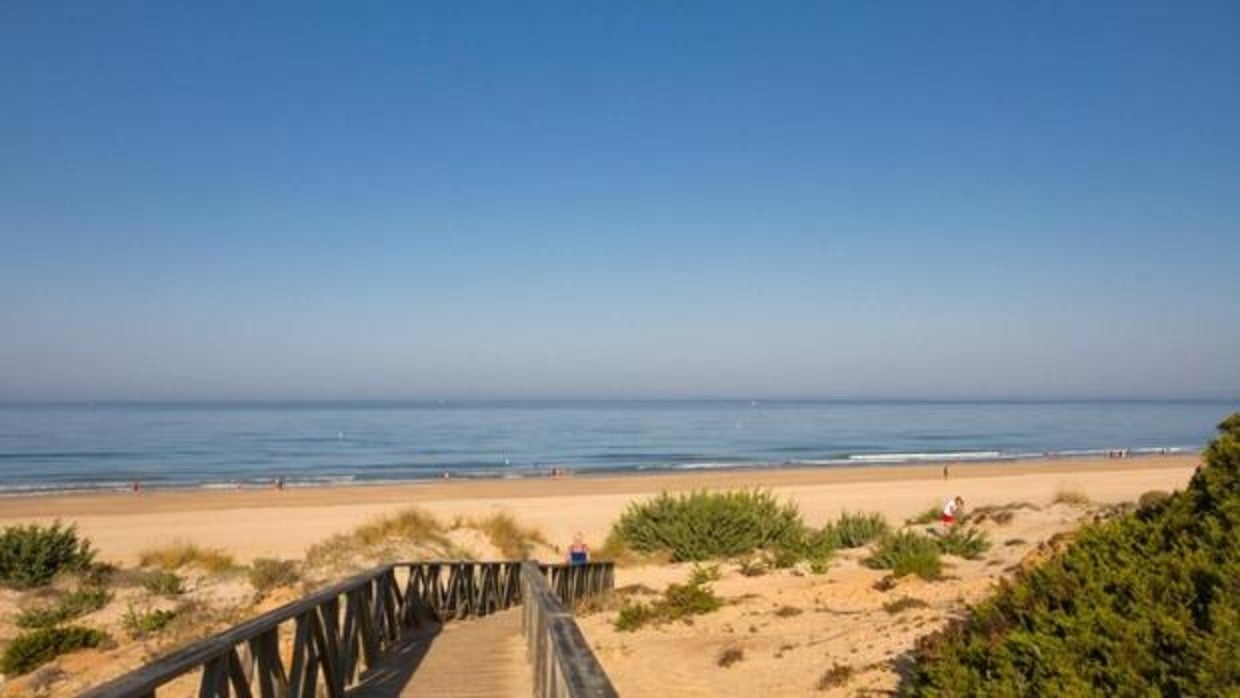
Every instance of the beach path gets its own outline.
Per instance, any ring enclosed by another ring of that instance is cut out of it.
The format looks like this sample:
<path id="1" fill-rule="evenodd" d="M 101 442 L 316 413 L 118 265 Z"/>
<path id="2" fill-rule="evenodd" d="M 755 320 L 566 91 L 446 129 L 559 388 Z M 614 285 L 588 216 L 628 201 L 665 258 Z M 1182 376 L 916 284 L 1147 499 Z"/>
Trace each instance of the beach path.
<path id="1" fill-rule="evenodd" d="M 521 633 L 521 610 L 518 606 L 483 618 L 454 621 L 427 633 L 411 638 L 394 649 L 365 678 L 361 684 L 349 692 L 350 698 L 388 698 L 416 696 L 449 696 L 465 698 L 505 698 L 532 694 L 532 671 L 525 657 L 525 643 Z"/>

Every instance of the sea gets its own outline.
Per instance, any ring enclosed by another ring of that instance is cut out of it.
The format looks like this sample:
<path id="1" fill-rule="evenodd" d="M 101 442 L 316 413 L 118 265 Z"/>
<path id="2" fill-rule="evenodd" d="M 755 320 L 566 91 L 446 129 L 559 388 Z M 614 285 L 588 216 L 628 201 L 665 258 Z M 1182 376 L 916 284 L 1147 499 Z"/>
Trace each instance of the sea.
<path id="1" fill-rule="evenodd" d="M 1121 448 L 1133 455 L 1194 452 L 1204 446 L 1223 417 L 1240 408 L 1240 403 L 1168 401 L 974 402 L 709 400 L 705 401 L 513 401 L 98 403 L 0 404 L 0 495 L 127 489 L 137 481 L 145 488 L 214 488 L 271 486 L 278 479 L 287 486 L 358 485 L 438 479 L 540 477 L 560 469 L 582 474 L 746 468 L 873 466 L 892 467 L 913 463 L 1096 456 Z"/>

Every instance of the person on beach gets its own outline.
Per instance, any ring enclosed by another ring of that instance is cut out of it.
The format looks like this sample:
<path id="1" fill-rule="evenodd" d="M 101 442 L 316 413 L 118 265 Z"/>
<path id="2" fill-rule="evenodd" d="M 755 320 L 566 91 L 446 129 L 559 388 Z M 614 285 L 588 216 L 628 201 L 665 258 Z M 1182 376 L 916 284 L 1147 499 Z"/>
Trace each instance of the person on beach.
<path id="1" fill-rule="evenodd" d="M 945 533 L 956 523 L 958 514 L 962 513 L 964 501 L 959 495 L 946 501 L 942 511 L 942 515 L 941 519 Z"/>
<path id="2" fill-rule="evenodd" d="M 573 542 L 569 545 L 567 558 L 569 565 L 583 565 L 587 563 L 589 559 L 589 550 L 587 545 L 585 544 L 582 532 L 577 532 L 574 536 Z"/>

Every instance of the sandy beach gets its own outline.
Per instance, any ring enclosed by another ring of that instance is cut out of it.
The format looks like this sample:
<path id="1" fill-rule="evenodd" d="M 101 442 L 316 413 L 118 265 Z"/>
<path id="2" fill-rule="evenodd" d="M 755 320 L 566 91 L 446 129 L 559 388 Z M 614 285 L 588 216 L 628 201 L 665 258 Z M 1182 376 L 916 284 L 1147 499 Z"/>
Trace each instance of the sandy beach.
<path id="1" fill-rule="evenodd" d="M 524 523 L 538 527 L 554 542 L 567 541 L 578 531 L 596 545 L 631 500 L 663 491 L 763 487 L 797 502 L 809 524 L 820 524 L 844 510 L 879 511 L 895 521 L 957 494 L 974 504 L 997 504 L 1018 500 L 1049 500 L 1061 487 L 1078 490 L 1100 503 L 1132 500 L 1148 489 L 1177 489 L 1186 483 L 1199 458 L 1195 455 L 1111 459 L 1066 459 L 952 464 L 949 480 L 944 481 L 942 464 L 886 467 L 725 470 L 597 477 L 463 481 L 453 480 L 401 485 L 232 490 L 194 490 L 0 498 L 0 525 L 59 519 L 76 524 L 107 560 L 131 565 L 141 550 L 178 540 L 225 549 L 243 561 L 258 557 L 298 558 L 313 543 L 383 514 L 416 505 L 446 518 L 508 511 Z"/>
<path id="2" fill-rule="evenodd" d="M 821 525 L 845 510 L 881 513 L 894 525 L 957 494 L 970 506 L 1009 506 L 1013 517 L 980 525 L 992 544 L 984 557 L 974 560 L 948 558 L 946 577 L 933 583 L 907 578 L 891 588 L 877 585 L 885 573 L 862 565 L 865 549 L 839 550 L 825 575 L 778 569 L 752 577 L 735 560 L 720 563 L 715 587 L 724 607 L 691 623 L 672 623 L 622 633 L 615 627 L 619 604 L 629 597 L 619 590 L 609 606 L 580 616 L 582 629 L 621 695 L 828 695 L 854 695 L 856 690 L 888 692 L 898 684 L 900 659 L 922 635 L 940 627 L 988 594 L 998 579 L 1043 556 L 1045 542 L 1069 533 L 1109 504 L 1135 500 L 1145 491 L 1182 489 L 1197 466 L 1197 455 L 958 464 L 944 480 L 942 464 L 924 466 L 716 471 L 631 476 L 435 482 L 403 485 L 244 490 L 192 490 L 10 498 L 0 500 L 0 525 L 58 520 L 74 523 L 95 544 L 102 558 L 132 569 L 141 551 L 179 540 L 222 550 L 244 564 L 258 557 L 302 559 L 308 547 L 380 516 L 415 506 L 446 522 L 484 518 L 499 511 L 541 531 L 553 546 L 566 544 L 578 530 L 598 546 L 629 502 L 664 491 L 763 487 L 798 504 L 808 524 Z M 244 575 L 181 570 L 191 591 L 178 602 L 156 598 L 122 581 L 111 604 L 81 622 L 110 629 L 119 638 L 122 610 L 131 604 L 205 609 L 200 630 L 218 629 L 296 598 L 301 592 L 289 586 L 258 602 Z M 0 695 L 70 695 L 135 667 L 182 641 L 184 629 L 153 641 L 126 641 L 111 649 L 78 651 L 33 674 L 0 684 Z M 687 564 L 642 564 L 616 568 L 617 588 L 658 591 L 687 579 L 692 569 Z M 0 641 L 17 633 L 11 621 L 16 610 L 33 602 L 18 592 L 6 591 L 0 598 Z M 500 554 L 478 531 L 460 530 L 452 538 L 488 560 Z M 825 670 L 846 666 L 848 679 L 835 688 L 820 685 Z M 723 669 L 718 660 L 725 651 L 743 654 L 743 669 Z M 317 584 L 348 573 L 348 566 L 318 568 Z M 173 696 L 192 692 L 192 676 L 171 688 Z M 1066 490 L 1081 496 L 1072 504 L 1057 495 Z M 896 600 L 915 606 L 907 611 L 891 610 Z M 559 554 L 540 544 L 542 559 Z"/>

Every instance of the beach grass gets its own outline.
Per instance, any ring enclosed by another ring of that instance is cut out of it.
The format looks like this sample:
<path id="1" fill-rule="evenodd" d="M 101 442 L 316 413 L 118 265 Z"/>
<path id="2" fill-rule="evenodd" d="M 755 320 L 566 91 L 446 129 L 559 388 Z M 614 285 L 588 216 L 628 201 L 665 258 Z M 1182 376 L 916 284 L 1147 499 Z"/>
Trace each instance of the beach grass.
<path id="1" fill-rule="evenodd" d="M 528 558 L 537 545 L 550 546 L 549 542 L 543 533 L 535 528 L 521 525 L 511 514 L 500 512 L 483 518 L 469 521 L 467 527 L 480 530 L 505 558 L 517 560 Z"/>
<path id="2" fill-rule="evenodd" d="M 139 553 L 138 558 L 139 565 L 143 567 L 154 567 L 168 571 L 174 571 L 189 567 L 194 567 L 211 574 L 229 572 L 239 568 L 233 556 L 225 551 L 217 548 L 207 548 L 188 541 L 178 540 L 162 547 L 146 549 Z"/>
<path id="3" fill-rule="evenodd" d="M 247 579 L 251 585 L 260 596 L 264 595 L 274 589 L 285 586 L 292 586 L 302 579 L 296 561 L 265 558 L 258 558 L 253 561 L 247 574 Z"/>
<path id="4" fill-rule="evenodd" d="M 1056 504 L 1064 504 L 1075 507 L 1083 507 L 1088 506 L 1091 502 L 1090 498 L 1081 490 L 1074 488 L 1065 486 L 1061 486 L 1056 492 L 1053 497 L 1052 502 Z"/>
<path id="5" fill-rule="evenodd" d="M 880 540 L 871 555 L 864 561 L 867 566 L 878 569 L 888 569 L 896 578 L 912 574 L 927 580 L 934 580 L 941 577 L 942 563 L 940 557 L 941 551 L 936 541 L 929 537 L 910 531 L 902 531 L 889 535 Z"/>
<path id="6" fill-rule="evenodd" d="M 828 525 L 829 534 L 837 548 L 855 548 L 863 546 L 881 537 L 889 531 L 890 527 L 886 519 L 881 514 L 875 513 L 851 512 L 845 511 L 834 521 Z"/>

